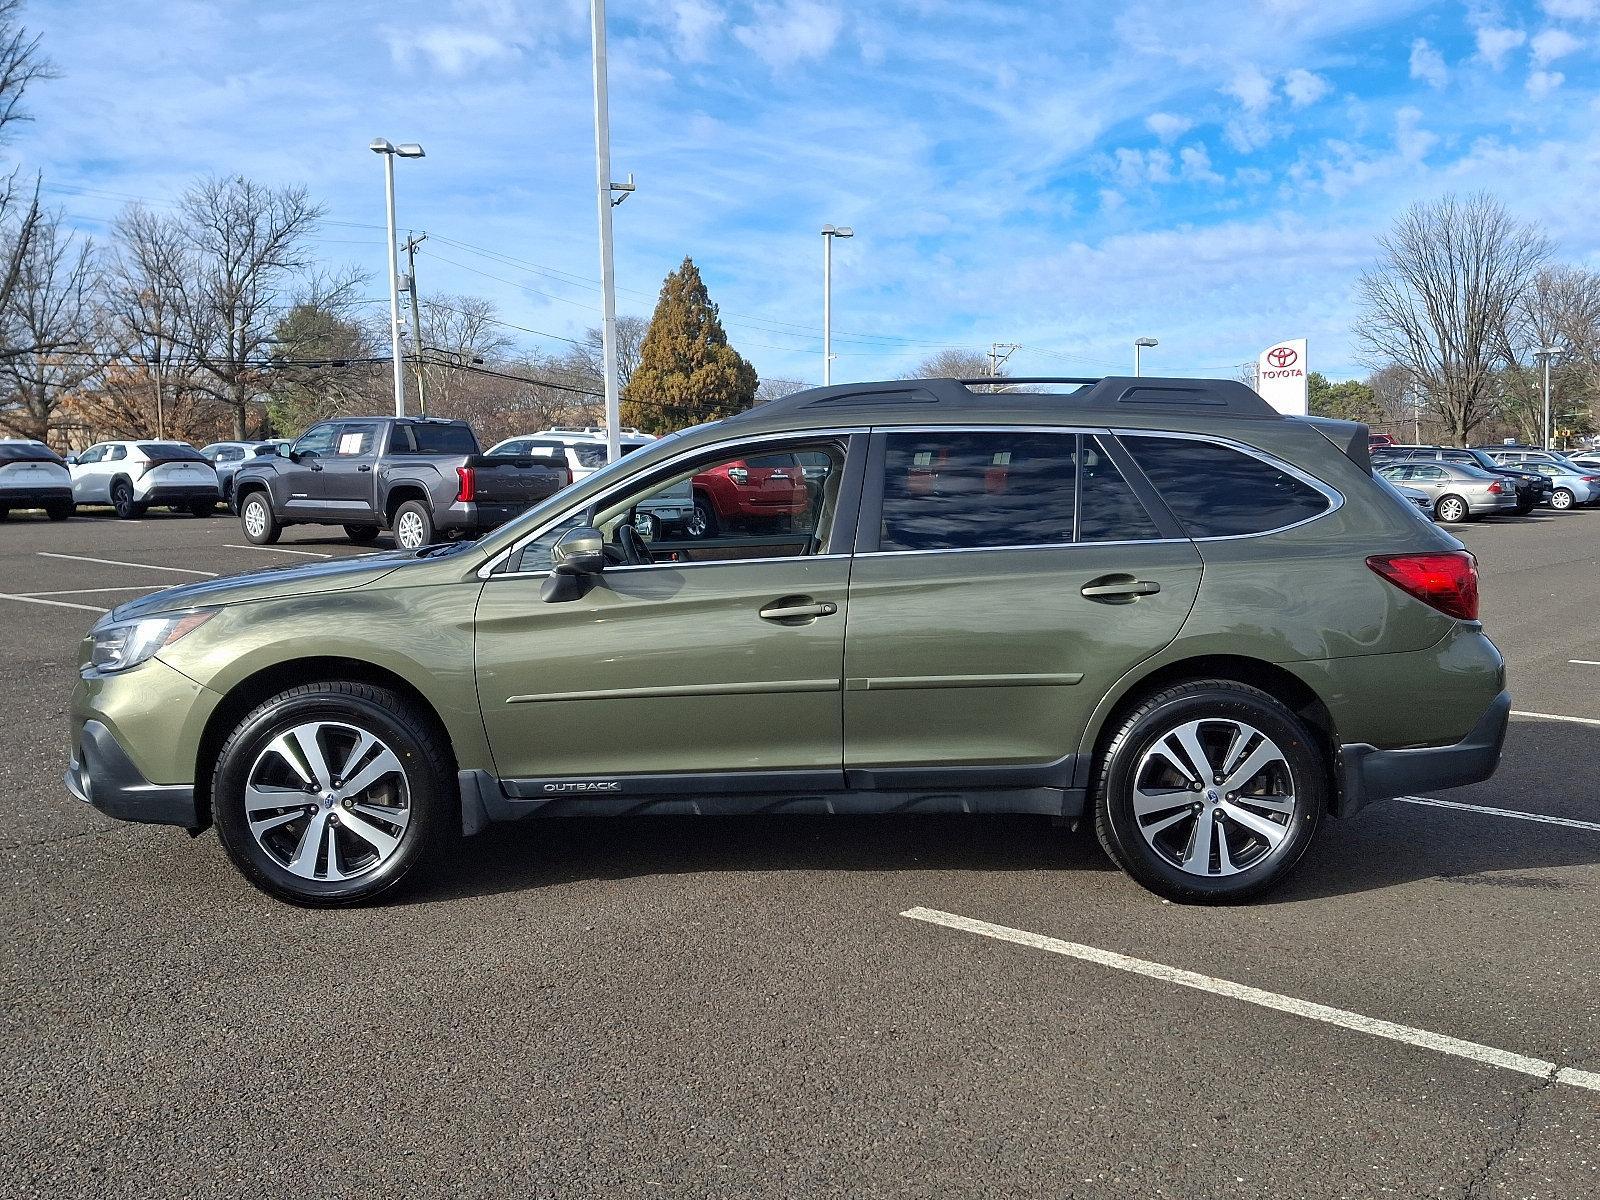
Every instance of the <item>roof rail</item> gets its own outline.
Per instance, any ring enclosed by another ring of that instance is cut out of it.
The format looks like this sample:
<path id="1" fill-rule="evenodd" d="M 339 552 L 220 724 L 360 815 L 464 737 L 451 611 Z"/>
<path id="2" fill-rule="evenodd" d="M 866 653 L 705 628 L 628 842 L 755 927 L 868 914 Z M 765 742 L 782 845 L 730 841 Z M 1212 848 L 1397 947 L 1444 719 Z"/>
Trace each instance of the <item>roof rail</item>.
<path id="1" fill-rule="evenodd" d="M 1101 382 L 1102 377 L 1031 376 L 1027 377 L 1000 376 L 960 377 L 955 381 L 967 386 L 980 385 L 1044 384 L 1051 383 L 1064 383 L 1084 385 L 1091 385 Z"/>

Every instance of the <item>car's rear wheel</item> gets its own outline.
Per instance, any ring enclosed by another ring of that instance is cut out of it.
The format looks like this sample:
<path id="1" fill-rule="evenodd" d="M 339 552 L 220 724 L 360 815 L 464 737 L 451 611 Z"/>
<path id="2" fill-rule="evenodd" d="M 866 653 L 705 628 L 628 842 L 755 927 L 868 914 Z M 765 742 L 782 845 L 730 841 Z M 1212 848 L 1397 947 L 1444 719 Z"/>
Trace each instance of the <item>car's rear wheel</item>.
<path id="1" fill-rule="evenodd" d="M 1308 728 L 1290 709 L 1264 691 L 1230 680 L 1204 680 L 1177 684 L 1142 701 L 1117 727 L 1102 757 L 1095 790 L 1095 828 L 1104 849 L 1133 879 L 1160 895 L 1178 902 L 1220 902 L 1255 895 L 1279 883 L 1308 849 L 1326 807 L 1331 784 L 1326 759 Z"/>
<path id="2" fill-rule="evenodd" d="M 257 490 L 247 494 L 240 507 L 240 520 L 242 529 L 248 541 L 256 545 L 272 544 L 278 541 L 282 529 L 272 511 L 270 503 L 265 492 Z"/>
<path id="3" fill-rule="evenodd" d="M 421 501 L 411 500 L 402 504 L 396 512 L 393 523 L 396 544 L 403 550 L 417 550 L 432 543 L 434 536 L 434 526 L 430 510 Z"/>
<path id="4" fill-rule="evenodd" d="M 359 544 L 367 544 L 372 542 L 378 537 L 380 530 L 374 525 L 365 525 L 347 524 L 342 527 L 346 535 L 350 541 Z"/>
<path id="5" fill-rule="evenodd" d="M 187 506 L 186 510 L 192 516 L 199 518 L 211 516 L 215 506 L 213 501 L 198 501 Z"/>
<path id="6" fill-rule="evenodd" d="M 260 704 L 233 731 L 218 756 L 212 787 L 213 815 L 223 844 L 239 869 L 255 886 L 292 903 L 314 906 L 342 906 L 368 901 L 394 888 L 451 832 L 455 813 L 451 750 L 442 737 L 404 696 L 383 687 L 352 681 L 323 681 L 292 688 Z"/>
<path id="7" fill-rule="evenodd" d="M 1466 520 L 1469 514 L 1469 507 L 1462 498 L 1454 495 L 1446 495 L 1439 500 L 1435 507 L 1435 515 L 1439 521 L 1447 523 L 1457 523 Z"/>
<path id="8" fill-rule="evenodd" d="M 110 500 L 118 518 L 123 520 L 136 519 L 143 516 L 148 507 L 136 501 L 131 481 L 119 478 L 113 482 L 110 491 Z"/>
<path id="9" fill-rule="evenodd" d="M 689 538 L 713 538 L 719 535 L 720 527 L 714 507 L 710 500 L 702 495 L 696 495 L 694 503 L 694 509 L 685 522 L 685 532 Z"/>
<path id="10" fill-rule="evenodd" d="M 1549 504 L 1554 509 L 1564 511 L 1573 507 L 1575 496 L 1568 488 L 1558 488 L 1553 491 Z"/>
<path id="11" fill-rule="evenodd" d="M 66 521 L 75 515 L 75 503 L 69 501 L 63 503 L 48 505 L 46 511 L 48 518 L 53 521 Z"/>
<path id="12" fill-rule="evenodd" d="M 0 522 L 8 519 L 10 512 L 9 508 L 5 506 L 0 506 Z"/>

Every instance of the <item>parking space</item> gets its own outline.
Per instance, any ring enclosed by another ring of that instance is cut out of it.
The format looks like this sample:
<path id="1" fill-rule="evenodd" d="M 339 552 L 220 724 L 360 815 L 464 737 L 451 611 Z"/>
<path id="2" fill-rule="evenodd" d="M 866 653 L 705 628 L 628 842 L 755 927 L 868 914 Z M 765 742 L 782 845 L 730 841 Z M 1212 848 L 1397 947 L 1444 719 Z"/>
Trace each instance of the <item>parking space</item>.
<path id="1" fill-rule="evenodd" d="M 1600 808 L 1587 766 L 1599 751 L 1600 660 L 1594 594 L 1600 575 L 1600 511 L 1478 523 L 1458 531 L 1482 561 L 1485 622 L 1507 655 L 1518 712 L 1497 777 L 1438 797 L 1454 807 L 1398 800 L 1329 826 L 1297 876 L 1262 903 L 1193 909 L 1162 903 L 1111 868 L 1092 838 L 1030 818 L 777 818 L 548 821 L 493 829 L 463 846 L 399 903 L 350 913 L 297 911 L 250 890 L 212 836 L 113 823 L 69 799 L 60 782 L 76 645 L 101 608 L 185 580 L 366 552 L 320 530 L 290 529 L 276 548 L 248 547 L 231 518 L 13 520 L 1 527 L 0 917 L 6 931 L 0 1068 L 0 1193 L 364 1194 L 429 1189 L 472 1195 L 631 1195 L 1472 1196 L 1583 1197 L 1600 1193 L 1600 1014 Z M 1010 939 L 903 913 L 945 913 L 1031 936 Z M 1283 1005 L 1174 977 L 1167 967 L 1296 1002 Z M 1397 1040 L 1371 1021 L 1434 1036 Z M 1331 1023 L 1314 1005 L 1369 1019 Z M 1494 1053 L 1459 1053 L 1440 1038 Z"/>

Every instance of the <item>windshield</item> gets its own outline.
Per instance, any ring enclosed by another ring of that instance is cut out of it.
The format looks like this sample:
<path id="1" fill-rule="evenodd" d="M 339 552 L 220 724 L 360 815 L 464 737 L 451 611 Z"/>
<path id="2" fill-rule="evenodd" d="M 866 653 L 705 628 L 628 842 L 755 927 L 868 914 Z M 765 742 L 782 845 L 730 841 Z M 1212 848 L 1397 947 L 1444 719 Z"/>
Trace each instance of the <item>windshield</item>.
<path id="1" fill-rule="evenodd" d="M 138 448 L 152 464 L 158 464 L 184 461 L 199 462 L 208 462 L 205 456 L 190 446 L 165 443 L 139 443 Z"/>

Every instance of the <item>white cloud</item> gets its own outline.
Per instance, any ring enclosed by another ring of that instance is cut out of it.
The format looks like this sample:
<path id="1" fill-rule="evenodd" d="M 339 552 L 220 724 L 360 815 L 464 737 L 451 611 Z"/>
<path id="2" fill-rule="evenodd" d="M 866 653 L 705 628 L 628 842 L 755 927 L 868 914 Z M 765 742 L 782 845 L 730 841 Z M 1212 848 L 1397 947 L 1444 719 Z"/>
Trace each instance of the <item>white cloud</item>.
<path id="1" fill-rule="evenodd" d="M 1410 77 L 1422 81 L 1435 88 L 1442 88 L 1448 80 L 1448 69 L 1442 54 L 1425 39 L 1419 38 L 1412 43 L 1409 63 Z"/>
<path id="2" fill-rule="evenodd" d="M 1600 15 L 1600 0 L 1542 0 L 1541 6 L 1550 17 L 1560 20 L 1583 20 L 1594 19 Z"/>
<path id="3" fill-rule="evenodd" d="M 1145 184 L 1163 184 L 1172 182 L 1173 158 L 1169 151 L 1157 148 L 1146 152 L 1133 148 L 1120 148 L 1115 150 L 1110 161 L 1109 170 L 1119 185 L 1127 189 L 1137 188 Z"/>
<path id="4" fill-rule="evenodd" d="M 1241 116 L 1227 122 L 1224 127 L 1224 136 L 1229 145 L 1241 153 L 1250 153 L 1267 145 L 1272 139 L 1275 132 L 1265 119 L 1258 116 Z"/>
<path id="5" fill-rule="evenodd" d="M 1124 206 L 1125 198 L 1121 193 L 1113 189 L 1101 189 L 1099 193 L 1100 206 L 1103 212 L 1113 212 Z"/>
<path id="6" fill-rule="evenodd" d="M 1170 142 L 1181 136 L 1193 127 L 1195 122 L 1188 118 L 1165 112 L 1156 112 L 1147 117 L 1145 123 L 1147 129 L 1165 142 Z"/>
<path id="7" fill-rule="evenodd" d="M 1408 106 L 1398 110 L 1396 115 L 1395 147 L 1402 159 L 1411 163 L 1420 162 L 1438 143 L 1440 138 L 1435 134 L 1420 127 L 1423 114 L 1420 109 Z"/>
<path id="8" fill-rule="evenodd" d="M 709 62 L 724 19 L 724 13 L 708 0 L 659 0 L 648 14 L 648 19 L 668 32 L 673 49 L 680 59 L 691 62 Z"/>
<path id="9" fill-rule="evenodd" d="M 843 15 L 839 8 L 813 0 L 786 0 L 780 3 L 760 3 L 755 6 L 752 24 L 735 27 L 734 34 L 738 41 L 774 68 L 786 68 L 806 60 L 820 58 L 832 49 L 843 27 Z"/>
<path id="10" fill-rule="evenodd" d="M 1333 89 L 1327 79 L 1302 68 L 1295 68 L 1285 74 L 1283 88 L 1292 106 L 1298 108 L 1307 107 L 1326 95 Z"/>
<path id="11" fill-rule="evenodd" d="M 1565 30 L 1552 28 L 1542 31 L 1531 40 L 1530 46 L 1534 64 L 1539 67 L 1544 67 L 1583 48 L 1584 41 Z"/>
<path id="12" fill-rule="evenodd" d="M 1190 182 L 1219 183 L 1223 182 L 1222 176 L 1213 169 L 1209 155 L 1204 145 L 1198 144 L 1182 148 L 1179 155 L 1182 178 Z"/>
<path id="13" fill-rule="evenodd" d="M 1562 85 L 1565 77 L 1562 73 L 1542 70 L 1536 70 L 1530 74 L 1526 82 L 1526 91 L 1533 99 L 1543 99 Z"/>
<path id="14" fill-rule="evenodd" d="M 436 68 L 448 75 L 459 75 L 487 63 L 517 57 L 517 47 L 502 37 L 476 30 L 446 26 L 435 26 L 416 33 L 392 34 L 388 37 L 391 53 L 397 63 L 407 66 L 418 57 L 430 60 Z"/>
<path id="15" fill-rule="evenodd" d="M 1507 55 L 1527 41 L 1527 35 L 1521 30 L 1500 26 L 1483 25 L 1476 30 L 1476 43 L 1479 55 L 1492 69 L 1499 70 L 1503 67 Z"/>
<path id="16" fill-rule="evenodd" d="M 1220 90 L 1236 99 L 1248 113 L 1259 113 L 1271 105 L 1273 98 L 1273 85 L 1271 80 L 1252 64 L 1237 71 L 1230 82 Z"/>

